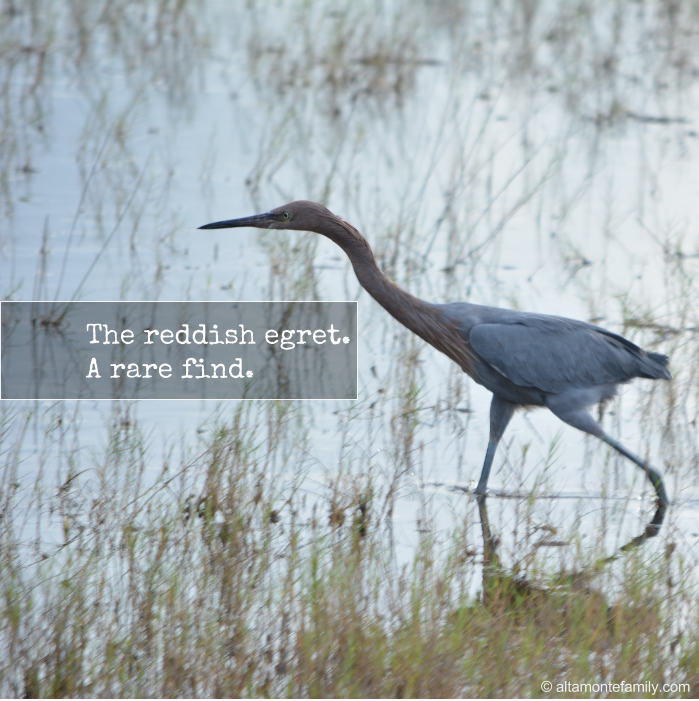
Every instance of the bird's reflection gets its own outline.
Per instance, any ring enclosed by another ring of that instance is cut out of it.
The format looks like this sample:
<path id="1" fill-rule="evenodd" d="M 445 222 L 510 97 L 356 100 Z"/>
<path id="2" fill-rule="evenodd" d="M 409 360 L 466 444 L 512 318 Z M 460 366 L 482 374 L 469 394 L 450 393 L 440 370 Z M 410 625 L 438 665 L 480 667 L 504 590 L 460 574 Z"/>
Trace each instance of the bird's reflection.
<path id="1" fill-rule="evenodd" d="M 477 500 L 483 540 L 483 590 L 485 594 L 491 589 L 493 584 L 500 581 L 507 576 L 501 568 L 498 552 L 500 538 L 492 531 L 488 516 L 487 503 L 487 495 L 479 495 Z M 659 498 L 656 502 L 656 509 L 651 520 L 641 534 L 635 537 L 621 547 L 612 555 L 601 559 L 585 570 L 570 574 L 566 577 L 569 581 L 578 582 L 589 578 L 598 572 L 599 568 L 605 564 L 616 560 L 622 553 L 639 546 L 649 539 L 659 535 L 664 520 L 668 504 Z M 523 588 L 529 589 L 536 588 L 524 580 L 513 580 L 519 590 Z"/>

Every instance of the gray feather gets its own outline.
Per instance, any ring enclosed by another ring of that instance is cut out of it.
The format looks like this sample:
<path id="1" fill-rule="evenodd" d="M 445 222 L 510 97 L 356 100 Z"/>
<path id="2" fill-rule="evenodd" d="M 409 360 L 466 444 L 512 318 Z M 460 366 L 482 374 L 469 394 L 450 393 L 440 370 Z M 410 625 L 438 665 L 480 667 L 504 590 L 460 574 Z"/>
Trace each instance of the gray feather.
<path id="1" fill-rule="evenodd" d="M 628 340 L 595 326 L 562 318 L 527 314 L 509 323 L 479 324 L 470 329 L 469 340 L 474 350 L 482 359 L 515 384 L 525 387 L 534 387 L 557 395 L 568 390 L 625 382 L 635 377 L 642 377 L 670 379 L 670 375 L 657 353 L 651 356 Z"/>

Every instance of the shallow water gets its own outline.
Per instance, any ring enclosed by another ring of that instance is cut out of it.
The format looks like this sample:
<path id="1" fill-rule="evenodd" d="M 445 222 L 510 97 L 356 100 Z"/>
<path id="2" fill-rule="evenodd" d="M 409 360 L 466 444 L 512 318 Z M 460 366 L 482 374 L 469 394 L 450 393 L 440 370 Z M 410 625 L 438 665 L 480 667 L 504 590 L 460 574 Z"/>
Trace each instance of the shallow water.
<path id="1" fill-rule="evenodd" d="M 16 7 L 3 30 L 4 89 L 0 269 L 2 299 L 171 300 L 359 299 L 359 402 L 299 402 L 296 408 L 306 429 L 305 488 L 310 496 L 321 494 L 341 464 L 388 479 L 403 472 L 394 528 L 402 557 L 409 559 L 419 518 L 431 518 L 445 534 L 469 498 L 442 485 L 466 485 L 479 475 L 487 441 L 489 393 L 466 378 L 447 359 L 414 340 L 361 289 L 341 251 L 320 236 L 251 230 L 195 231 L 203 223 L 257 213 L 295 199 L 318 199 L 364 232 L 384 270 L 413 293 L 433 301 L 471 301 L 591 320 L 672 357 L 673 385 L 638 380 L 605 409 L 604 426 L 630 448 L 662 468 L 673 500 L 664 533 L 691 557 L 697 557 L 697 450 L 696 187 L 699 177 L 697 16 L 665 16 L 662 4 L 590 4 L 586 14 L 575 14 L 566 3 L 546 2 L 530 17 L 515 3 L 496 9 L 485 3 L 347 3 L 257 3 L 144 4 L 145 10 L 114 3 L 108 13 L 68 1 Z M 610 549 L 637 532 L 653 509 L 646 485 L 632 466 L 543 411 L 517 414 L 496 457 L 490 486 L 576 495 L 579 499 L 542 500 L 534 512 L 537 523 L 585 535 L 607 512 L 599 496 L 611 496 L 607 544 Z M 155 475 L 161 453 L 194 451 L 212 418 L 232 411 L 226 403 L 143 402 L 128 409 L 149 437 Z M 40 404 L 22 446 L 21 472 L 28 482 L 35 473 L 55 408 Z M 110 405 L 84 402 L 78 409 L 83 456 L 103 445 Z M 490 509 L 504 534 L 520 516 L 508 499 Z M 2 439 L 12 446 L 19 425 L 10 421 Z M 9 414 L 24 405 L 4 403 Z"/>

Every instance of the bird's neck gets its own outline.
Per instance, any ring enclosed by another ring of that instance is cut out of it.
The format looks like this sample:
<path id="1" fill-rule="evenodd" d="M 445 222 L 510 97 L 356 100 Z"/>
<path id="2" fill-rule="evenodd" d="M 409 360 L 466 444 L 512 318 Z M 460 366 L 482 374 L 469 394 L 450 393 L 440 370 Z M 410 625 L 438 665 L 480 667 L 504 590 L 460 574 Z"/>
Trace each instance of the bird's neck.
<path id="1" fill-rule="evenodd" d="M 363 257 L 360 249 L 357 255 L 352 255 L 351 250 L 347 252 L 358 280 L 362 286 L 384 309 L 401 323 L 413 332 L 423 337 L 425 332 L 424 326 L 429 324 L 434 312 L 433 306 L 409 293 L 396 283 L 388 278 L 379 267 L 370 250 L 369 257 Z"/>
<path id="2" fill-rule="evenodd" d="M 337 223 L 337 235 L 331 237 L 346 253 L 354 269 L 357 278 L 364 289 L 396 319 L 416 334 L 421 335 L 420 326 L 414 312 L 418 310 L 423 312 L 434 308 L 426 302 L 412 295 L 387 277 L 379 267 L 368 243 L 361 234 L 348 223 L 341 220 Z"/>
<path id="3" fill-rule="evenodd" d="M 346 222 L 339 220 L 329 237 L 343 249 L 349 258 L 358 280 L 364 289 L 390 314 L 403 325 L 455 361 L 468 373 L 471 367 L 470 348 L 454 327 L 445 320 L 441 312 L 433 305 L 412 295 L 387 277 L 379 268 L 369 244 L 359 232 Z"/>

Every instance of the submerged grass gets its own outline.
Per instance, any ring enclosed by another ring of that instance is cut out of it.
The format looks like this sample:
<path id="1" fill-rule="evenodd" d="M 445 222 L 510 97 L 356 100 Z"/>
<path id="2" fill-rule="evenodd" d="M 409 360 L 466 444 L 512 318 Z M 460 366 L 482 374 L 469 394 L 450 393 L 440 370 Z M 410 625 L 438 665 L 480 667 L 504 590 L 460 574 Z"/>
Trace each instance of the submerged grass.
<path id="1" fill-rule="evenodd" d="M 522 544 L 516 568 L 499 555 L 497 538 L 489 531 L 487 510 L 479 516 L 474 502 L 466 502 L 445 543 L 427 515 L 419 521 L 420 538 L 411 562 L 401 564 L 386 532 L 391 520 L 381 513 L 382 489 L 354 473 L 342 475 L 309 505 L 297 483 L 282 484 L 281 475 L 301 451 L 299 416 L 280 404 L 253 409 L 249 403 L 209 428 L 201 452 L 174 467 L 171 452 L 157 470 L 131 407 L 119 407 L 112 416 L 108 442 L 90 465 L 76 465 L 76 445 L 65 438 L 59 412 L 47 434 L 46 460 L 64 465 L 55 486 L 47 475 L 30 485 L 22 484 L 20 451 L 3 446 L 0 564 L 0 694 L 13 697 L 122 696 L 270 696 L 275 697 L 538 696 L 543 681 L 585 684 L 618 683 L 686 684 L 679 693 L 692 697 L 699 689 L 699 608 L 694 588 L 685 588 L 686 567 L 671 546 L 650 559 L 631 552 L 614 566 L 600 566 L 581 548 L 563 567 L 541 557 L 541 543 Z M 5 417 L 4 434 L 21 446 L 23 430 L 36 418 L 20 413 Z M 40 532 L 28 532 L 24 518 L 36 512 Z"/>

